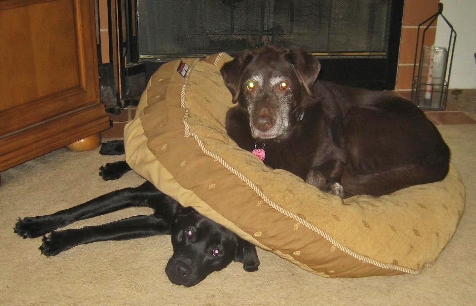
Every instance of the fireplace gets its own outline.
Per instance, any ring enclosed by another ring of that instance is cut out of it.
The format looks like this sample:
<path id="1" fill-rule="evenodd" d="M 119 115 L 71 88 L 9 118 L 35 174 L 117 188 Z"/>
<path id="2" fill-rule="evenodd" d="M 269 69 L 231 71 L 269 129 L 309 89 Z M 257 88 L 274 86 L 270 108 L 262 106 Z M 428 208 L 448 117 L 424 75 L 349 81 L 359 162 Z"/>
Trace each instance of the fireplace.
<path id="1" fill-rule="evenodd" d="M 113 65 L 120 66 L 114 74 L 120 84 L 117 88 L 119 100 L 124 101 L 140 94 L 147 79 L 163 62 L 182 57 L 202 57 L 212 53 L 225 52 L 233 55 L 244 49 L 252 49 L 267 44 L 282 46 L 294 45 L 302 47 L 320 59 L 322 66 L 320 78 L 344 84 L 372 89 L 382 89 L 391 90 L 395 87 L 404 0 L 201 0 L 110 0 L 109 11 L 111 23 L 115 27 L 116 41 L 112 40 L 111 47 L 117 50 L 113 56 Z"/>

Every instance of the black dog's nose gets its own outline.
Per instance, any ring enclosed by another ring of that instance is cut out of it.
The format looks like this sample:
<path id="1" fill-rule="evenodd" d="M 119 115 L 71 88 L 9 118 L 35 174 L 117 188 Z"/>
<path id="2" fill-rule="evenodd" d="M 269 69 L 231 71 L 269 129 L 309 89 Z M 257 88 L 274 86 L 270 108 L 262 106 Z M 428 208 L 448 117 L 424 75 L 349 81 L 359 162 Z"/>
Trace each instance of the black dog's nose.
<path id="1" fill-rule="evenodd" d="M 179 277 L 186 279 L 191 273 L 192 272 L 190 267 L 187 265 L 181 262 L 179 262 L 176 264 L 175 271 L 176 275 Z"/>

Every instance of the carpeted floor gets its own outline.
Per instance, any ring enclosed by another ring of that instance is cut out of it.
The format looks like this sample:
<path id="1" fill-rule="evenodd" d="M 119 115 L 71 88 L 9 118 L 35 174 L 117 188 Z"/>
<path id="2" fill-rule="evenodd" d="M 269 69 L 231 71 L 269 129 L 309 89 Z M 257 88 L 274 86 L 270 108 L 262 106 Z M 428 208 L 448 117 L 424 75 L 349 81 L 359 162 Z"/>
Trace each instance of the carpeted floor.
<path id="1" fill-rule="evenodd" d="M 0 244 L 2 251 L 0 258 L 0 305 L 239 305 L 473 305 L 476 298 L 476 220 L 476 125 L 439 125 L 440 130 L 452 149 L 452 160 L 465 182 L 467 194 L 467 206 L 456 234 L 433 265 L 418 275 L 410 275 L 353 279 L 326 279 L 307 272 L 269 252 L 259 250 L 261 265 L 259 272 L 245 273 L 240 264 L 235 263 L 223 271 L 213 274 L 197 286 L 190 288 L 171 285 L 164 272 L 165 263 L 171 254 L 170 237 L 155 237 L 123 242 L 103 242 L 78 247 L 52 258 L 42 257 L 39 252 L 40 239 L 23 240 L 13 233 L 13 226 L 19 216 L 46 214 L 81 203 L 87 200 L 113 190 L 140 184 L 143 180 L 132 172 L 119 181 L 103 182 L 98 175 L 98 166 L 122 158 L 100 156 L 97 151 L 77 153 L 62 149 L 3 172 L 0 190 Z M 146 209 L 131 209 L 124 212 L 77 223 L 75 227 L 107 221 L 146 211 Z M 474 107 L 476 101 L 474 97 L 464 101 L 468 105 Z M 474 119 L 476 112 L 472 109 L 463 109 Z M 463 94 L 458 100 L 463 102 Z"/>

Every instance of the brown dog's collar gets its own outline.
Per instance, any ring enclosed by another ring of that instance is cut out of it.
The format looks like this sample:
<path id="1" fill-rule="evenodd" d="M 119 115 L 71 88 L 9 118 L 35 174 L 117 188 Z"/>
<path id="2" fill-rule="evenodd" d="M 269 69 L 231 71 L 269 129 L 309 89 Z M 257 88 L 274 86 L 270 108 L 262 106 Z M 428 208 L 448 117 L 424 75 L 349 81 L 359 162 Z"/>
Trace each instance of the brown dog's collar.
<path id="1" fill-rule="evenodd" d="M 298 122 L 302 121 L 304 117 L 305 111 L 303 109 L 299 109 L 301 110 L 296 114 L 296 118 Z"/>
<path id="2" fill-rule="evenodd" d="M 258 142 L 255 143 L 255 144 L 255 149 L 252 150 L 252 153 L 262 161 L 264 161 L 265 157 L 266 154 L 264 149 L 265 145 L 265 143 L 261 146 L 262 147 L 258 146 Z"/>

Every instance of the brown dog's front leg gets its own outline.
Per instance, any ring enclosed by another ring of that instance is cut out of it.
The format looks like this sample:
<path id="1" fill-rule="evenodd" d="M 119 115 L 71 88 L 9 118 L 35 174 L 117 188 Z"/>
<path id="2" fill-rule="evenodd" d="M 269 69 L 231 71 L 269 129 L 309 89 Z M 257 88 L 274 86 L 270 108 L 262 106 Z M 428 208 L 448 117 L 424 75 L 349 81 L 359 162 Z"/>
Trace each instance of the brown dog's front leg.
<path id="1" fill-rule="evenodd" d="M 254 148 L 256 141 L 251 135 L 250 124 L 248 116 L 245 110 L 239 106 L 237 106 L 228 110 L 226 117 L 226 129 L 227 133 L 241 148 L 251 152 Z"/>
<path id="2" fill-rule="evenodd" d="M 310 169 L 306 179 L 306 182 L 317 187 L 321 190 L 344 198 L 344 189 L 340 183 L 344 171 L 345 163 L 338 160 L 332 160 Z"/>

